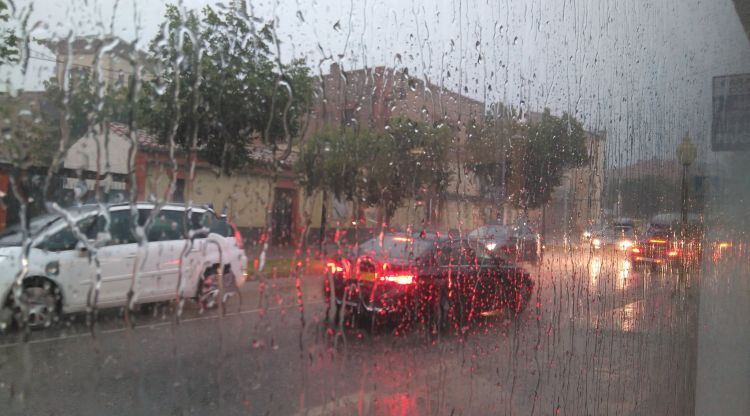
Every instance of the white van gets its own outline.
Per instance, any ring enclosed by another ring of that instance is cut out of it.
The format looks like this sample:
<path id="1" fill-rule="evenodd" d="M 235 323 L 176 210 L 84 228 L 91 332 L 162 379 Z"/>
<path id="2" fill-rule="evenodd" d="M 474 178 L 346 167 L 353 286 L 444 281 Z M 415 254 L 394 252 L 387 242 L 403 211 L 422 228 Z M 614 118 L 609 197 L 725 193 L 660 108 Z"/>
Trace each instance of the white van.
<path id="1" fill-rule="evenodd" d="M 232 225 L 215 227 L 221 223 L 212 210 L 175 204 L 157 206 L 152 203 L 117 204 L 104 208 L 94 205 L 65 210 L 65 215 L 49 214 L 31 219 L 26 239 L 20 228 L 12 228 L 0 235 L 0 330 L 19 320 L 32 327 L 46 327 L 58 320 L 61 314 L 83 311 L 90 307 L 104 308 L 199 297 L 205 278 L 221 269 L 226 277 L 222 280 L 237 288 L 245 282 L 247 260 L 240 235 Z M 21 279 L 21 285 L 13 287 L 16 279 Z M 16 301 L 20 296 L 25 302 Z"/>

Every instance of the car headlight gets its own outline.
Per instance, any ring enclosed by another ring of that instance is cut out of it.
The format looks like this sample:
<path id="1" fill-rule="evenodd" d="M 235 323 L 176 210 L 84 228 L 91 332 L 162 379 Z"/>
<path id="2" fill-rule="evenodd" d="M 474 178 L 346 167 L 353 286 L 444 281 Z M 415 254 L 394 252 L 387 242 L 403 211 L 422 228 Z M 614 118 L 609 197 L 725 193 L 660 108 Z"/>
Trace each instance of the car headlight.
<path id="1" fill-rule="evenodd" d="M 492 242 L 493 243 L 488 243 L 486 244 L 486 248 L 487 250 L 492 251 L 496 248 L 496 243 Z"/>
<path id="2" fill-rule="evenodd" d="M 627 250 L 631 248 L 633 244 L 632 243 L 630 240 L 622 240 L 621 242 L 620 240 L 619 246 L 620 250 Z"/>
<path id="3" fill-rule="evenodd" d="M 591 238 L 591 233 L 589 232 L 584 232 L 583 235 L 583 237 L 587 239 Z"/>
<path id="4" fill-rule="evenodd" d="M 595 238 L 592 240 L 592 244 L 595 248 L 599 248 L 601 245 L 601 240 L 597 238 Z"/>

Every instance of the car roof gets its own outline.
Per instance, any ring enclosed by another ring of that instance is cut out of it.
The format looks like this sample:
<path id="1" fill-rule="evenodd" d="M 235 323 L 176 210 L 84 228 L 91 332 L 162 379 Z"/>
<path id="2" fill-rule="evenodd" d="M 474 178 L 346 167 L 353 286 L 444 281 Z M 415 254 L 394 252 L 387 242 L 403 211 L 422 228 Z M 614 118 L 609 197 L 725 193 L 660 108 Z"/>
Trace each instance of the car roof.
<path id="1" fill-rule="evenodd" d="M 206 211 L 211 210 L 203 206 L 195 205 L 190 206 L 187 204 L 170 202 L 166 203 L 144 202 L 135 202 L 133 203 L 127 202 L 123 203 L 120 203 L 105 205 L 111 209 L 114 208 L 128 208 L 134 205 L 138 208 L 147 209 L 152 209 L 158 205 L 160 209 L 179 210 L 190 209 L 196 211 Z"/>

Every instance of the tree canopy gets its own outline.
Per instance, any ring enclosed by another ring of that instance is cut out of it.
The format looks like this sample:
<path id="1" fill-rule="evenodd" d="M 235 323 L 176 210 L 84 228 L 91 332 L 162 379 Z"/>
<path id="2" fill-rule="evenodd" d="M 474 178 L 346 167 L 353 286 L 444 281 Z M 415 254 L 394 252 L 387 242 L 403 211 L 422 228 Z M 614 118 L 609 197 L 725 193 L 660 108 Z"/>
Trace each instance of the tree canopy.
<path id="1" fill-rule="evenodd" d="M 510 156 L 511 144 L 514 137 L 523 137 L 527 134 L 526 126 L 519 121 L 515 111 L 507 109 L 501 105 L 494 105 L 485 116 L 483 123 L 479 124 L 475 122 L 470 125 L 467 147 L 469 159 L 468 164 L 476 176 L 483 194 L 498 198 L 507 196 L 507 188 L 506 173 L 510 167 L 505 163 Z"/>
<path id="2" fill-rule="evenodd" d="M 18 62 L 19 56 L 18 43 L 18 39 L 13 30 L 9 29 L 4 29 L 0 25 L 0 65 Z M 6 24 L 10 19 L 9 7 L 6 1 L 0 0 L 0 24 Z"/>
<path id="3" fill-rule="evenodd" d="M 207 6 L 199 13 L 169 5 L 159 35 L 152 40 L 150 48 L 157 79 L 144 83 L 144 90 L 150 99 L 148 112 L 144 113 L 146 125 L 166 141 L 174 140 L 178 144 L 191 148 L 194 140 L 208 161 L 229 171 L 247 164 L 249 160 L 248 144 L 251 139 L 259 139 L 276 150 L 282 142 L 288 143 L 300 133 L 302 115 L 306 113 L 311 103 L 313 92 L 312 80 L 304 61 L 296 60 L 284 65 L 274 57 L 273 50 L 277 42 L 271 23 L 261 21 L 247 14 L 242 6 L 216 10 Z"/>
<path id="4" fill-rule="evenodd" d="M 309 192 L 316 190 L 328 190 L 339 199 L 361 202 L 368 206 L 382 207 L 386 222 L 392 217 L 398 207 L 407 199 L 416 199 L 440 194 L 446 187 L 451 175 L 446 158 L 450 141 L 449 130 L 444 127 L 437 127 L 403 118 L 390 120 L 385 132 L 379 134 L 364 129 L 356 130 L 348 128 L 321 131 L 312 137 L 303 148 L 296 168 Z"/>
<path id="5" fill-rule="evenodd" d="M 510 168 L 506 172 L 510 185 L 510 199 L 518 208 L 533 209 L 543 206 L 549 201 L 554 188 L 560 185 L 565 170 L 583 166 L 588 162 L 588 157 L 584 130 L 580 122 L 574 117 L 566 113 L 559 117 L 552 115 L 549 109 L 545 109 L 539 121 L 529 124 L 525 135 L 514 136 L 511 141 L 509 162 Z"/>

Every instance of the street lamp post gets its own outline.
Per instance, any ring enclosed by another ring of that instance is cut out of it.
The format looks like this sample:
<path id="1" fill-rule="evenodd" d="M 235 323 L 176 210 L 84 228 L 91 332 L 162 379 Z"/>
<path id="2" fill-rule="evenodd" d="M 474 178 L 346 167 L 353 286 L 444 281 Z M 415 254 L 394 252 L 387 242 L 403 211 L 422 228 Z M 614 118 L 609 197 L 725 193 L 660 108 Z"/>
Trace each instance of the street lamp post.
<path id="1" fill-rule="evenodd" d="M 682 166 L 681 206 L 681 220 L 680 231 L 682 250 L 680 273 L 680 284 L 684 281 L 685 270 L 686 268 L 685 252 L 684 248 L 686 239 L 686 230 L 688 219 L 688 193 L 687 172 L 689 167 L 695 160 L 697 156 L 697 151 L 696 147 L 692 142 L 687 132 L 677 148 L 677 157 L 679 162 Z"/>

